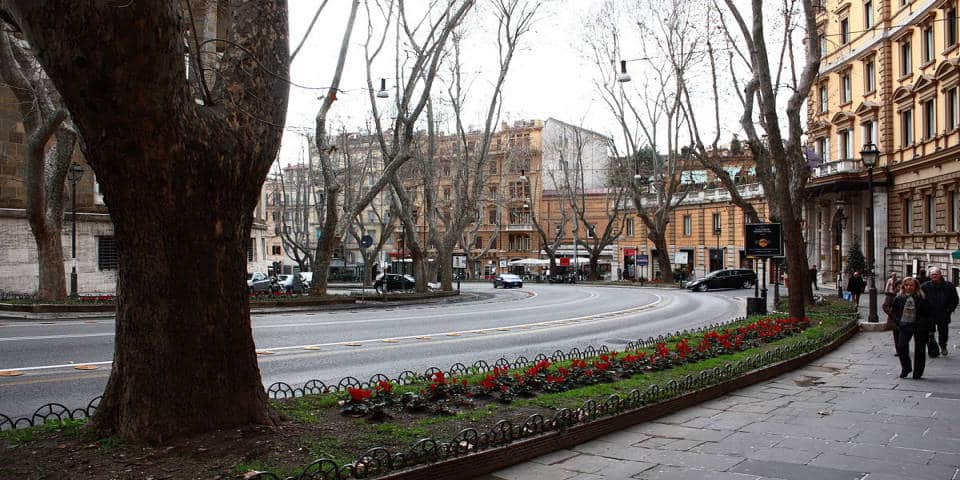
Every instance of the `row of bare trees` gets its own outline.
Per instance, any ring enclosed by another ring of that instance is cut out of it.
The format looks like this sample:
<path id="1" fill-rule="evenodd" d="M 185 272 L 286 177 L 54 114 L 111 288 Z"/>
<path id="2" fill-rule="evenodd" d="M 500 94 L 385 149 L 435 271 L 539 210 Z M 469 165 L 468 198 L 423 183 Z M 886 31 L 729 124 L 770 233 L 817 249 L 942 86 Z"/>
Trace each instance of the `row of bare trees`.
<path id="1" fill-rule="evenodd" d="M 65 0 L 0 0 L 2 80 L 14 90 L 23 113 L 27 144 L 30 219 L 41 254 L 41 295 L 63 298 L 61 238 L 63 175 L 76 144 L 96 175 L 113 221 L 120 258 L 118 273 L 115 354 L 110 377 L 92 425 L 134 440 L 162 443 L 184 435 L 250 423 L 273 424 L 279 419 L 266 400 L 254 349 L 244 275 L 254 207 L 278 151 L 288 100 L 290 60 L 286 0 L 146 2 L 77 2 Z M 438 201 L 430 179 L 418 190 L 433 227 L 427 238 L 445 256 L 472 233 L 465 227 L 473 222 L 492 131 L 501 106 L 499 91 L 520 38 L 527 34 L 537 3 L 517 0 L 490 0 L 489 8 L 499 20 L 500 77 L 489 100 L 483 133 L 474 139 L 457 113 L 470 94 L 461 82 L 456 38 L 476 0 L 437 2 L 412 10 L 404 0 L 365 0 L 367 38 L 363 46 L 372 123 L 382 168 L 369 188 L 352 196 L 342 194 L 346 180 L 335 175 L 336 146 L 328 133 L 327 116 L 334 102 L 361 2 L 352 1 L 338 63 L 316 119 L 314 138 L 323 189 L 312 202 L 324 204 L 321 240 L 313 250 L 314 292 L 324 293 L 332 249 L 355 224 L 356 217 L 388 186 L 396 202 L 391 212 L 405 227 L 408 245 L 421 251 L 411 208 L 414 193 L 397 172 L 415 158 L 424 173 L 437 159 L 436 120 L 452 118 L 459 136 L 456 191 L 450 202 Z M 790 276 L 804 287 L 807 273 L 799 217 L 806 177 L 802 153 L 800 108 L 820 65 L 812 0 L 784 0 L 785 46 L 778 65 L 770 66 L 762 0 L 750 0 L 752 18 L 743 15 L 733 0 L 709 8 L 725 27 L 725 40 L 736 78 L 747 78 L 739 97 L 744 109 L 741 121 L 775 216 L 784 224 Z M 635 15 L 638 33 L 663 39 L 648 58 L 666 59 L 642 89 L 621 90 L 607 77 L 599 84 L 628 141 L 623 155 L 648 182 L 628 187 L 657 247 L 677 188 L 675 171 L 682 130 L 686 129 L 701 156 L 706 151 L 695 126 L 694 101 L 688 88 L 695 52 L 703 52 L 705 42 L 684 42 L 697 31 L 684 23 L 694 7 L 678 0 L 649 0 L 656 15 Z M 389 123 L 377 103 L 371 65 L 384 54 L 395 67 Z M 614 35 L 592 45 L 598 66 L 611 73 L 610 61 L 625 57 L 616 28 L 605 32 L 599 19 L 598 33 Z M 804 33 L 804 56 L 795 58 L 791 41 L 797 27 Z M 444 97 L 433 94 L 445 65 L 452 65 Z M 566 219 L 582 222 L 583 203 L 571 202 Z M 791 315 L 803 315 L 803 296 L 790 296 Z M 564 189 L 578 190 L 575 167 L 560 183 Z M 654 192 L 659 199 L 648 212 L 637 195 Z M 777 111 L 786 95 L 786 127 Z M 647 149 L 652 152 L 649 173 L 642 160 Z M 612 234 L 623 226 L 614 219 L 607 222 Z M 212 21 L 225 28 L 209 29 L 200 24 Z M 200 38 L 205 31 L 217 31 L 217 38 Z M 443 269 L 444 285 L 449 286 L 449 270 Z M 441 106 L 456 113 L 443 118 Z M 726 103 L 715 96 L 715 109 Z"/>

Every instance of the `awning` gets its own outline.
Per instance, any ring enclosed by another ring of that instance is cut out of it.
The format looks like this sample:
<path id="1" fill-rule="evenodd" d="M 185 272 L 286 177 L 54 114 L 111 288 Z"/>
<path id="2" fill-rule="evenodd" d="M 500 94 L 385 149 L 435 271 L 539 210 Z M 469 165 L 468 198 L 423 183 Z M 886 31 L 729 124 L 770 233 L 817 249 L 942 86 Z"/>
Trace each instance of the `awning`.
<path id="1" fill-rule="evenodd" d="M 514 260 L 509 262 L 508 265 L 513 266 L 532 266 L 549 265 L 549 260 L 528 258 Z"/>

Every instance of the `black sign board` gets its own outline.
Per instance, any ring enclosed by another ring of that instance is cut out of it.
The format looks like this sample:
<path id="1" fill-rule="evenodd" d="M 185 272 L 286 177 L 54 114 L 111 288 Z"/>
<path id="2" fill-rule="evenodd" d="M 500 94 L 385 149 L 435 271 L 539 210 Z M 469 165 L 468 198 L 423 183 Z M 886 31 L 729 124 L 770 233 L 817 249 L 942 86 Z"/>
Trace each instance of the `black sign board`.
<path id="1" fill-rule="evenodd" d="M 745 224 L 745 253 L 747 256 L 760 257 L 765 257 L 784 256 L 783 249 L 781 223 L 763 223 L 761 224 Z"/>

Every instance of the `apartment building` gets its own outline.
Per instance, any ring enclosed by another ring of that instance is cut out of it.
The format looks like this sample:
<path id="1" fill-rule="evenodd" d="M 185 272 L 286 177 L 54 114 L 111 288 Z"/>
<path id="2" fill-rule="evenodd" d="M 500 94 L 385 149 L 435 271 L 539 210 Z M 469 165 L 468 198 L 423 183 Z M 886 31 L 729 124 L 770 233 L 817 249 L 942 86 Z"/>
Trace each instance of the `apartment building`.
<path id="1" fill-rule="evenodd" d="M 867 235 L 873 236 L 879 281 L 891 270 L 909 276 L 926 267 L 941 266 L 952 281 L 960 280 L 960 261 L 951 255 L 960 248 L 960 199 L 960 117 L 958 92 L 960 56 L 956 0 L 825 1 L 817 16 L 822 64 L 808 99 L 808 129 L 810 178 L 804 219 L 809 262 L 819 267 L 823 283 L 846 281 L 842 273 L 850 244 L 857 241 L 866 251 Z M 876 145 L 881 155 L 873 171 L 874 197 L 870 198 L 867 173 L 859 152 L 868 142 Z M 872 204 L 874 230 L 868 230 Z"/>

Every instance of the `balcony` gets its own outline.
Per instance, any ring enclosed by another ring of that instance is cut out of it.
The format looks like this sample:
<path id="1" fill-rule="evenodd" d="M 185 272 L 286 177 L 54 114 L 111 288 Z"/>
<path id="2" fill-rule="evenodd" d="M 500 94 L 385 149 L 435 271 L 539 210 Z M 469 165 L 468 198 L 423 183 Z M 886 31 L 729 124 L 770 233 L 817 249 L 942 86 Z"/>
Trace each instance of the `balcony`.
<path id="1" fill-rule="evenodd" d="M 707 203 L 728 202 L 732 199 L 729 191 L 725 188 L 708 189 L 688 192 L 681 204 L 696 204 Z M 737 189 L 742 198 L 746 198 L 763 197 L 763 189 L 760 183 L 738 185 Z M 642 199 L 642 208 L 655 208 L 658 204 L 658 197 L 655 195 L 645 195 Z M 632 208 L 632 199 L 625 199 L 621 208 Z"/>
<path id="2" fill-rule="evenodd" d="M 531 232 L 535 230 L 532 224 L 514 224 L 513 223 L 505 225 L 505 231 L 510 232 Z"/>
<path id="3" fill-rule="evenodd" d="M 853 173 L 858 174 L 863 171 L 862 162 L 858 159 L 846 159 L 842 160 L 824 163 L 815 168 L 812 173 L 812 178 L 819 178 L 844 173 Z"/>

